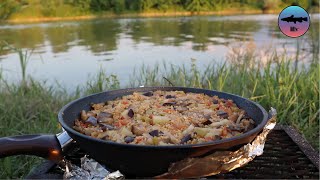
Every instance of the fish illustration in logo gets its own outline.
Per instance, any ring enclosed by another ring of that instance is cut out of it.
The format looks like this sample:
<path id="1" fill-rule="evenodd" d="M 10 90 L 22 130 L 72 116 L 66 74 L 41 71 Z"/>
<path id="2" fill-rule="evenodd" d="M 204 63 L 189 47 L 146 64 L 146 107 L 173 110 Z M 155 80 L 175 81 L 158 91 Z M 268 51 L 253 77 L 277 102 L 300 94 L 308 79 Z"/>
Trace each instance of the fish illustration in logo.
<path id="1" fill-rule="evenodd" d="M 308 22 L 308 18 L 306 17 L 294 17 L 294 15 L 290 15 L 292 16 L 286 17 L 281 19 L 282 21 L 293 22 L 296 24 L 296 22 L 298 22 L 302 23 L 302 21 L 304 21 Z"/>

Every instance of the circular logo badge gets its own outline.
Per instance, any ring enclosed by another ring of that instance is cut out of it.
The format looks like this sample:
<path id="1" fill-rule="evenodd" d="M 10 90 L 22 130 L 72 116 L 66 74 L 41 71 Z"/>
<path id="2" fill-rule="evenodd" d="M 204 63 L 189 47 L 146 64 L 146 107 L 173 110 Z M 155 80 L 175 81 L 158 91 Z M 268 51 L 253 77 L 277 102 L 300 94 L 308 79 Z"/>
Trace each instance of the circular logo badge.
<path id="1" fill-rule="evenodd" d="M 290 6 L 281 11 L 280 15 L 279 13 L 278 21 L 278 25 L 282 33 L 290 37 L 297 37 L 301 36 L 307 32 L 309 28 L 310 24 L 310 19 L 309 15 L 306 10 L 299 6 Z"/>

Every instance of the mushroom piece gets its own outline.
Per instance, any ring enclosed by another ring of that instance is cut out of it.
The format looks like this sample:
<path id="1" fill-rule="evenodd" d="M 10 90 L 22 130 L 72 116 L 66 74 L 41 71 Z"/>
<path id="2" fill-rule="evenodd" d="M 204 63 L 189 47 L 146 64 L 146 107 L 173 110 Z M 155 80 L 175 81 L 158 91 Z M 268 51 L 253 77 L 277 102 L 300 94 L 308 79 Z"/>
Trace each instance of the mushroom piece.
<path id="1" fill-rule="evenodd" d="M 117 129 L 115 127 L 108 124 L 100 124 L 98 125 L 102 128 L 100 129 L 104 131 L 108 130 L 112 130 Z"/>
<path id="2" fill-rule="evenodd" d="M 162 133 L 164 132 L 162 132 L 158 130 L 152 130 L 154 131 L 150 131 L 149 134 L 153 137 L 157 136 L 155 137 L 157 137 L 164 134 Z"/>
<path id="3" fill-rule="evenodd" d="M 127 115 L 131 118 L 133 118 L 134 114 L 133 110 L 131 109 L 130 108 Z"/>
<path id="4" fill-rule="evenodd" d="M 181 140 L 180 144 L 183 144 L 187 142 L 192 139 L 191 134 L 188 134 L 184 136 Z"/>
<path id="5" fill-rule="evenodd" d="M 103 112 L 99 113 L 97 117 L 98 123 L 105 123 L 112 124 L 114 122 L 113 118 L 113 114 L 106 112 Z"/>
<path id="6" fill-rule="evenodd" d="M 213 136 L 215 137 L 215 140 L 221 140 L 223 138 L 221 136 L 217 135 Z"/>
<path id="7" fill-rule="evenodd" d="M 207 120 L 209 120 L 211 117 L 211 115 L 209 114 L 204 114 L 203 117 Z"/>
<path id="8" fill-rule="evenodd" d="M 176 110 L 180 113 L 181 113 L 188 110 L 188 108 L 184 106 L 179 106 L 174 109 Z"/>
<path id="9" fill-rule="evenodd" d="M 176 104 L 176 102 L 166 102 L 168 103 L 163 103 L 162 106 L 172 106 Z"/>
<path id="10" fill-rule="evenodd" d="M 241 128 L 239 124 L 234 124 L 236 125 L 229 125 L 227 128 L 231 131 L 236 131 L 241 132 L 243 130 L 242 126 Z"/>
<path id="11" fill-rule="evenodd" d="M 227 112 L 220 110 L 218 110 L 217 113 L 218 116 L 225 119 L 229 117 Z"/>
<path id="12" fill-rule="evenodd" d="M 146 92 L 141 95 L 143 95 L 149 97 L 153 96 L 153 92 L 149 91 L 150 92 Z"/>
<path id="13" fill-rule="evenodd" d="M 95 117 L 91 116 L 84 122 L 89 123 L 95 126 L 96 124 L 97 126 L 97 119 Z"/>
<path id="14" fill-rule="evenodd" d="M 232 122 L 236 122 L 239 116 L 238 114 L 231 114 L 233 115 L 229 116 L 229 120 L 234 121 Z"/>
<path id="15" fill-rule="evenodd" d="M 141 124 L 136 124 L 138 125 L 133 125 L 131 130 L 133 134 L 138 135 L 136 136 L 141 136 L 142 134 L 146 132 L 146 128 Z"/>
<path id="16" fill-rule="evenodd" d="M 205 125 L 209 125 L 212 124 L 212 120 L 211 122 L 209 119 L 201 124 Z"/>
<path id="17" fill-rule="evenodd" d="M 168 95 L 164 97 L 167 99 L 176 98 L 176 96 L 172 95 Z"/>
<path id="18" fill-rule="evenodd" d="M 130 143 L 134 141 L 135 137 L 130 136 L 126 136 L 124 139 L 124 140 L 126 143 Z"/>

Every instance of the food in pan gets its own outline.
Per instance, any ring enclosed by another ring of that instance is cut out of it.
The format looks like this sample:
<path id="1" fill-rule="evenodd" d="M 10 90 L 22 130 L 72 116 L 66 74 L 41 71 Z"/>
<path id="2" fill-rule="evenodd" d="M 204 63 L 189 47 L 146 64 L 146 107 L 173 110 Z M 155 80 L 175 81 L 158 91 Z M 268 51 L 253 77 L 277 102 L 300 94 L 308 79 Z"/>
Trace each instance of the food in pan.
<path id="1" fill-rule="evenodd" d="M 254 127 L 254 121 L 247 115 L 245 111 L 239 108 L 232 100 L 219 98 L 218 96 L 211 97 L 204 94 L 190 93 L 186 93 L 182 91 L 162 91 L 158 91 L 141 93 L 137 92 L 104 103 L 92 104 L 90 111 L 81 111 L 79 119 L 75 120 L 74 129 L 82 133 L 95 138 L 127 144 L 152 145 L 167 145 L 190 144 L 196 144 L 233 137 L 248 131 Z"/>

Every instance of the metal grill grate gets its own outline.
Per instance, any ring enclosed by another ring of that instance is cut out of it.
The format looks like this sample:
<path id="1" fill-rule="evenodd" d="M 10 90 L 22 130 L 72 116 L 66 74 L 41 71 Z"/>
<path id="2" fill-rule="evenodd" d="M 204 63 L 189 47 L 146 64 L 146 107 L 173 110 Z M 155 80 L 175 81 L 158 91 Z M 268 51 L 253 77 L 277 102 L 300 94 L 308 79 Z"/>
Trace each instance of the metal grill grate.
<path id="1" fill-rule="evenodd" d="M 289 127 L 278 127 L 271 132 L 268 136 L 263 155 L 256 158 L 245 166 L 224 174 L 220 174 L 215 176 L 211 176 L 206 178 L 229 179 L 284 179 L 319 179 L 319 154 L 293 129 Z M 62 178 L 63 171 L 51 162 L 47 161 L 45 163 L 41 164 L 32 170 L 26 178 L 35 179 L 39 178 L 44 179 L 57 179 Z M 69 152 L 66 158 L 75 164 L 80 164 L 80 157 L 82 157 L 86 154 L 77 147 L 73 147 Z"/>

